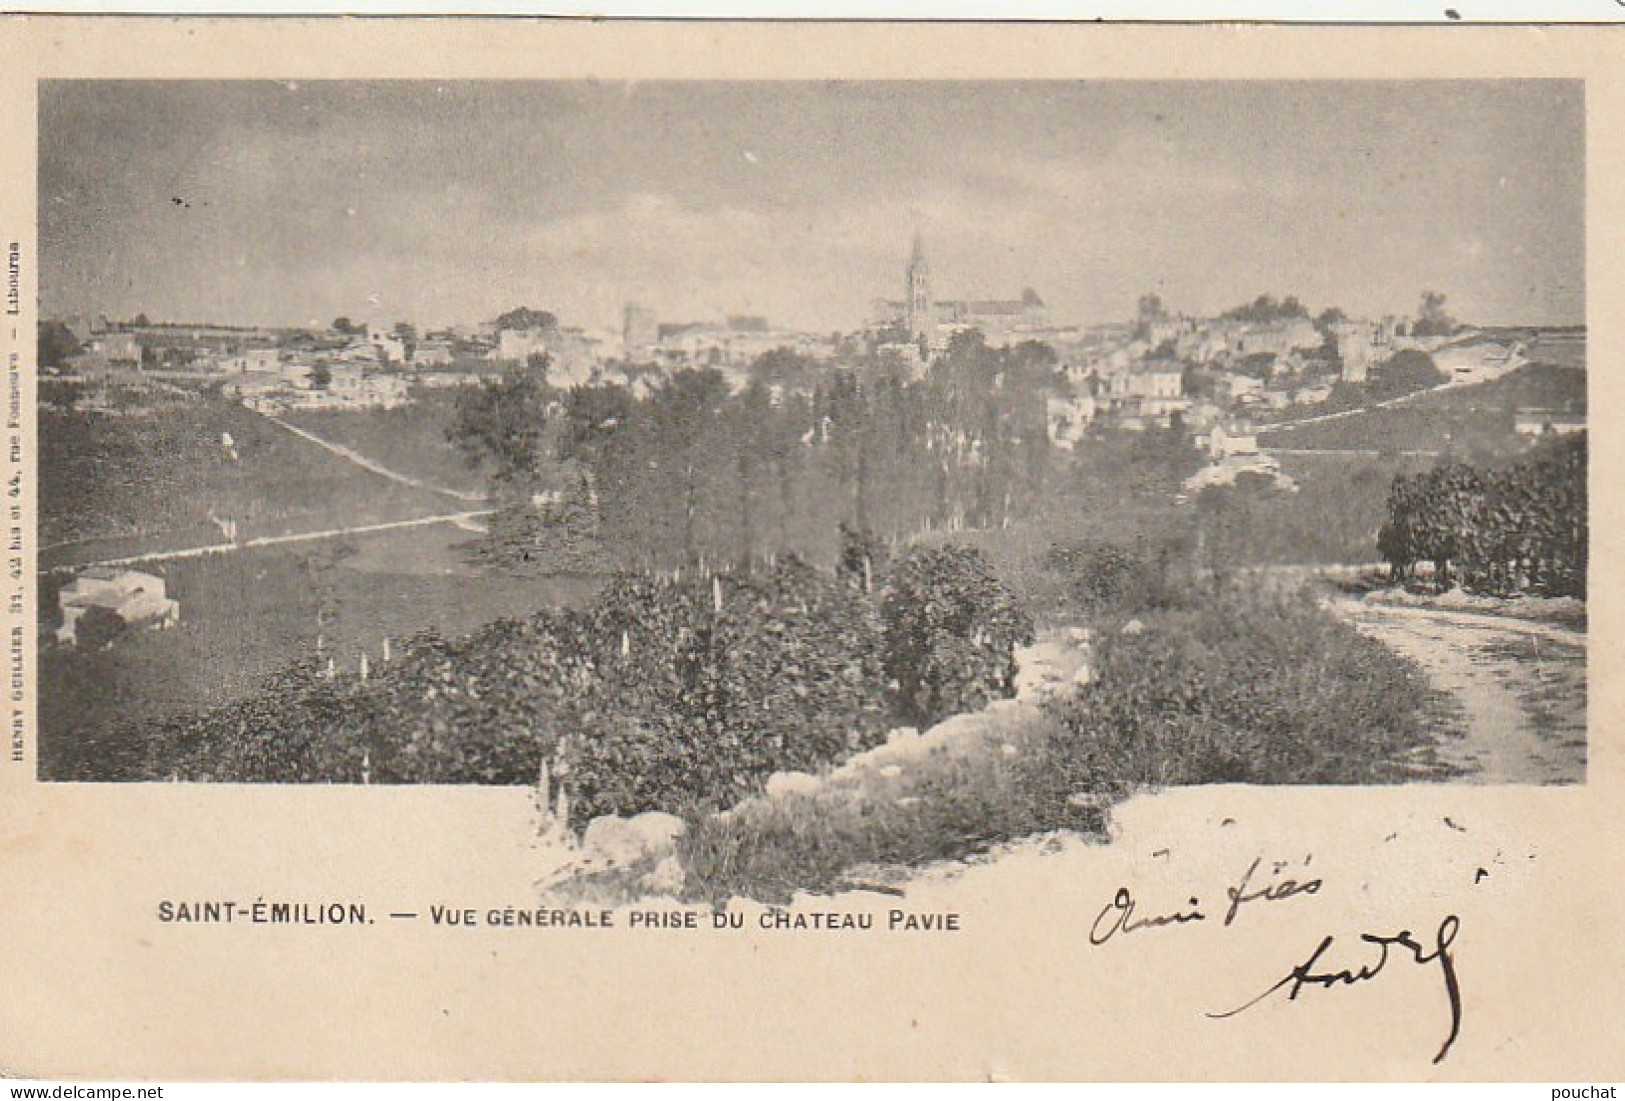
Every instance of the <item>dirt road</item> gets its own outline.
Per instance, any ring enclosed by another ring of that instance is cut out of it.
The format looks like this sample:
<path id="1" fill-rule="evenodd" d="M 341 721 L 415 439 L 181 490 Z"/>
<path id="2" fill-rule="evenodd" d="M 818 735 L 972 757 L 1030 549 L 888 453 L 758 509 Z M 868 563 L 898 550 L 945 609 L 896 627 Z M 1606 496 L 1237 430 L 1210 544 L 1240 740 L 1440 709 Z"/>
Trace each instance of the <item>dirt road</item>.
<path id="1" fill-rule="evenodd" d="M 1331 606 L 1352 621 L 1358 629 L 1419 664 L 1435 687 L 1448 694 L 1462 708 L 1461 730 L 1440 733 L 1439 757 L 1461 771 L 1465 782 L 1532 784 L 1573 783 L 1584 781 L 1586 757 L 1585 634 L 1557 626 L 1506 617 L 1427 608 L 1385 606 L 1352 600 L 1337 600 Z"/>
<path id="2" fill-rule="evenodd" d="M 94 567 L 128 567 L 164 561 L 198 558 L 237 551 L 397 530 L 446 523 L 473 532 L 485 531 L 482 520 L 492 514 L 492 510 L 474 510 L 368 524 L 273 536 L 263 536 L 237 541 L 230 541 L 100 560 L 76 565 L 75 569 Z"/>

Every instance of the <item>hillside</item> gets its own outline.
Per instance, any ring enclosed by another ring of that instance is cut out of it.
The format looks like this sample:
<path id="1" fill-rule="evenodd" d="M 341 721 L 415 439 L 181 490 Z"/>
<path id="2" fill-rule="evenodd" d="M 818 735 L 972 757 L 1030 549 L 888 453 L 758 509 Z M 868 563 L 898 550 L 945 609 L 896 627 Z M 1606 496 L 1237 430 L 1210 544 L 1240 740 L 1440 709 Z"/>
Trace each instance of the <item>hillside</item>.
<path id="1" fill-rule="evenodd" d="M 369 523 L 451 511 L 445 497 L 383 478 L 294 435 L 233 403 L 207 398 L 156 415 L 119 417 L 42 409 L 40 415 L 41 567 L 45 569 L 112 556 L 222 542 L 222 530 L 211 517 L 235 520 L 239 539 Z"/>
<path id="2" fill-rule="evenodd" d="M 583 602 L 598 588 L 592 578 L 520 578 L 458 567 L 460 546 L 473 537 L 449 524 L 282 548 L 264 548 L 148 566 L 181 604 L 181 623 L 169 631 L 136 633 L 104 651 L 88 652 L 66 647 L 44 647 L 39 656 L 42 775 L 63 779 L 83 766 L 105 768 L 128 748 L 115 744 L 130 723 L 155 722 L 175 713 L 225 705 L 259 689 L 266 676 L 314 653 L 318 634 L 337 663 L 353 672 L 362 652 L 379 661 L 384 638 L 399 643 L 422 630 L 456 638 L 498 619 Z M 58 622 L 55 597 L 62 573 L 41 579 L 41 627 L 48 629 Z"/>
<path id="3" fill-rule="evenodd" d="M 1390 453 L 1417 451 L 1502 455 L 1520 452 L 1528 443 L 1514 432 L 1514 413 L 1521 408 L 1568 408 L 1583 412 L 1586 401 L 1586 373 L 1580 369 L 1532 363 L 1495 380 L 1467 386 L 1443 388 L 1424 393 L 1407 402 L 1301 426 L 1260 426 L 1260 443 L 1267 448 L 1350 450 L 1369 450 Z"/>
<path id="4" fill-rule="evenodd" d="M 289 411 L 282 419 L 333 443 L 347 447 L 399 473 L 433 485 L 464 492 L 480 492 L 486 489 L 485 472 L 471 468 L 446 436 L 445 428 L 451 421 L 455 395 L 442 391 L 425 393 L 412 404 L 388 410 Z"/>

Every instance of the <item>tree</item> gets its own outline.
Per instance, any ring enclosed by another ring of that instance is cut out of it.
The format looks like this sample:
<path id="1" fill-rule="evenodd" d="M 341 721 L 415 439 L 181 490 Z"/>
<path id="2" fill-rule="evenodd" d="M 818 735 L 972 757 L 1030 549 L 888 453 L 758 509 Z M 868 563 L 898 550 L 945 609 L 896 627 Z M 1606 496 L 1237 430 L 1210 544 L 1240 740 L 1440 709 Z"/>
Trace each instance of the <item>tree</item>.
<path id="1" fill-rule="evenodd" d="M 681 370 L 650 397 L 655 453 L 666 458 L 655 460 L 675 482 L 673 488 L 681 507 L 680 535 L 684 563 L 698 559 L 699 547 L 701 489 L 709 479 L 706 473 L 718 457 L 717 449 L 705 446 L 718 428 L 718 418 L 729 397 L 727 383 L 719 371 L 709 368 Z"/>
<path id="2" fill-rule="evenodd" d="M 480 557 L 502 568 L 535 575 L 586 574 L 602 571 L 605 563 L 604 551 L 599 539 L 599 519 L 595 496 L 589 476 L 585 470 L 576 469 L 567 488 L 557 488 L 540 502 L 519 499 L 497 513 L 490 521 L 488 534 L 479 547 Z"/>
<path id="3" fill-rule="evenodd" d="M 1182 374 L 1181 391 L 1184 396 L 1197 399 L 1211 400 L 1216 392 L 1216 381 L 1214 373 L 1193 362 L 1187 362 L 1182 365 Z"/>
<path id="4" fill-rule="evenodd" d="M 578 460 L 590 466 L 596 466 L 619 432 L 625 428 L 632 416 L 635 400 L 632 394 L 626 387 L 614 384 L 591 386 L 575 386 L 566 394 L 564 404 L 564 420 L 558 446 L 558 457 L 562 460 Z"/>
<path id="5" fill-rule="evenodd" d="M 1324 334 L 1329 334 L 1332 328 L 1336 325 L 1347 320 L 1347 314 L 1341 308 L 1334 306 L 1327 306 L 1315 319 L 1315 327 Z"/>
<path id="6" fill-rule="evenodd" d="M 1160 296 L 1154 293 L 1147 293 L 1140 296 L 1137 302 L 1133 335 L 1137 339 L 1146 339 L 1149 335 L 1151 325 L 1166 318 L 1167 312 Z"/>
<path id="7" fill-rule="evenodd" d="M 1235 320 L 1259 323 L 1267 323 L 1308 317 L 1308 311 L 1295 295 L 1278 301 L 1270 294 L 1262 294 L 1251 303 L 1225 311 L 1220 317 L 1224 320 Z"/>
<path id="8" fill-rule="evenodd" d="M 132 327 L 141 328 L 149 327 L 151 323 L 147 316 L 144 312 L 138 312 L 131 322 Z"/>
<path id="9" fill-rule="evenodd" d="M 105 649 L 129 631 L 129 625 L 117 612 L 98 605 L 92 605 L 85 610 L 76 624 L 75 643 L 80 650 L 95 651 Z"/>
<path id="10" fill-rule="evenodd" d="M 546 422 L 547 394 L 545 384 L 534 372 L 509 370 L 500 380 L 484 379 L 478 387 L 462 389 L 457 396 L 451 425 L 447 430 L 447 438 L 462 453 L 471 468 L 489 462 L 493 468 L 493 479 L 504 484 L 535 475 L 542 461 L 542 432 Z"/>
<path id="11" fill-rule="evenodd" d="M 763 352 L 750 365 L 749 376 L 752 381 L 770 385 L 780 385 L 797 386 L 815 376 L 817 368 L 816 362 L 786 347 L 780 347 Z"/>
<path id="12" fill-rule="evenodd" d="M 319 361 L 312 366 L 309 372 L 308 377 L 312 387 L 317 390 L 324 391 L 329 388 L 332 378 L 331 368 L 327 363 Z"/>
<path id="13" fill-rule="evenodd" d="M 39 365 L 43 367 L 59 367 L 80 350 L 80 345 L 66 325 L 58 320 L 42 320 L 37 325 Z"/>
<path id="14" fill-rule="evenodd" d="M 500 330 L 548 330 L 557 328 L 557 318 L 553 313 L 542 310 L 535 310 L 528 307 L 520 307 L 503 313 L 496 320 L 496 327 Z"/>
<path id="15" fill-rule="evenodd" d="M 1422 292 L 1418 319 L 1411 329 L 1412 336 L 1447 336 L 1453 334 L 1458 328 L 1457 322 L 1445 309 L 1447 299 L 1445 295 L 1435 291 L 1427 290 Z"/>
<path id="16" fill-rule="evenodd" d="M 1033 623 L 1012 592 L 997 578 L 984 554 L 973 548 L 945 545 L 912 552 L 891 570 L 882 604 L 886 672 L 897 682 L 903 709 L 922 729 L 954 714 L 978 710 L 990 700 L 1015 695 L 1015 646 L 1032 643 Z"/>
<path id="17" fill-rule="evenodd" d="M 1422 475 L 1395 478 L 1389 497 L 1388 518 L 1379 535 L 1378 550 L 1390 564 L 1394 581 L 1406 581 L 1416 563 L 1430 560 L 1435 566 L 1435 584 L 1443 590 L 1454 579 L 1469 591 L 1500 595 L 1585 596 L 1588 534 L 1586 486 L 1587 448 L 1584 434 L 1546 441 L 1528 457 L 1509 466 L 1486 469 L 1449 461 Z"/>
<path id="18" fill-rule="evenodd" d="M 348 316 L 341 316 L 334 319 L 331 326 L 334 332 L 343 335 L 357 335 L 365 332 L 364 327 L 356 325 Z"/>
<path id="19" fill-rule="evenodd" d="M 1437 367 L 1432 357 L 1426 353 L 1415 349 L 1405 349 L 1372 368 L 1366 387 L 1366 399 L 1373 401 L 1386 400 L 1439 385 L 1449 380 Z"/>

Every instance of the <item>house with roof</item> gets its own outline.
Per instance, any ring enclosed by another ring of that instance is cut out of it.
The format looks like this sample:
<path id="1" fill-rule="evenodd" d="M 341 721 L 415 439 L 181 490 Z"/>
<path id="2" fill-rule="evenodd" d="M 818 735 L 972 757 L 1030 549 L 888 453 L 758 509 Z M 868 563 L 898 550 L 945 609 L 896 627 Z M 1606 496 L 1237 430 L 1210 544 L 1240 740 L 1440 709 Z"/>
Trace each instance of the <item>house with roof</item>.
<path id="1" fill-rule="evenodd" d="M 109 364 L 133 366 L 139 365 L 142 357 L 141 350 L 135 334 L 126 332 L 105 332 L 94 337 L 87 345 L 89 351 L 98 355 Z"/>
<path id="2" fill-rule="evenodd" d="M 1256 429 L 1249 422 L 1241 421 L 1217 422 L 1207 431 L 1196 435 L 1193 440 L 1195 447 L 1208 453 L 1212 461 L 1218 462 L 1231 456 L 1252 456 L 1260 453 Z"/>
<path id="3" fill-rule="evenodd" d="M 1473 338 L 1438 349 L 1432 353 L 1436 367 L 1454 383 L 1463 385 L 1494 380 L 1526 363 L 1519 345 L 1509 342 Z"/>
<path id="4" fill-rule="evenodd" d="M 128 569 L 97 567 L 83 571 L 59 590 L 58 598 L 62 621 L 55 634 L 56 643 L 63 645 L 74 645 L 80 642 L 80 625 L 86 615 L 96 609 L 116 617 L 129 629 L 164 629 L 178 624 L 180 616 L 179 602 L 167 596 L 164 579 L 147 573 Z"/>

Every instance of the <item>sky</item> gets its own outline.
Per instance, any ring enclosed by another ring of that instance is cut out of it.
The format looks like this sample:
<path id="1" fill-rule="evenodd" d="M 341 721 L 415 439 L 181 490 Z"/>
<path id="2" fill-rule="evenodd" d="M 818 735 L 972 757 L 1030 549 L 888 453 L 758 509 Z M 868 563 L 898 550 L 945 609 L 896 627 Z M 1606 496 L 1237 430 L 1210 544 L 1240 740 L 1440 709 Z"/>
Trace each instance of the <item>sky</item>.
<path id="1" fill-rule="evenodd" d="M 1584 322 L 1584 103 L 1579 81 L 823 83 L 55 81 L 40 84 L 39 225 L 44 313 L 275 325 L 326 324 L 336 317 L 430 327 L 483 320 L 520 305 L 554 311 L 566 325 L 616 327 L 627 300 L 652 306 L 664 321 L 759 313 L 777 325 L 812 331 L 853 330 L 869 318 L 874 298 L 899 298 L 912 234 L 922 234 L 937 298 L 1008 298 L 1036 288 L 1058 322 L 1089 324 L 1129 318 L 1141 293 L 1157 292 L 1172 310 L 1208 314 L 1271 292 L 1362 316 L 1414 313 L 1422 289 L 1441 290 L 1455 316 L 1475 323 L 1568 324 Z"/>

